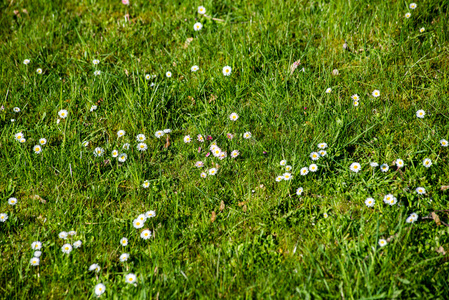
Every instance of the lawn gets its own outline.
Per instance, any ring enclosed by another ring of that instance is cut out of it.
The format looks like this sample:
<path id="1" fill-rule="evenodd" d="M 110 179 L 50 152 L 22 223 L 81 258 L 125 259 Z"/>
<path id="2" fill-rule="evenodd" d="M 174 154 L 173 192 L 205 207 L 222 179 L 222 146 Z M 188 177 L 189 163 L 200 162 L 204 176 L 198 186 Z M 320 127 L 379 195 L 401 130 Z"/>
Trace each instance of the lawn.
<path id="1" fill-rule="evenodd" d="M 355 299 L 447 299 L 449 292 L 449 146 L 449 2 L 441 0 L 427 0 L 415 3 L 395 1 L 209 0 L 203 2 L 165 0 L 83 0 L 77 1 L 9 0 L 0 3 L 0 299 Z"/>

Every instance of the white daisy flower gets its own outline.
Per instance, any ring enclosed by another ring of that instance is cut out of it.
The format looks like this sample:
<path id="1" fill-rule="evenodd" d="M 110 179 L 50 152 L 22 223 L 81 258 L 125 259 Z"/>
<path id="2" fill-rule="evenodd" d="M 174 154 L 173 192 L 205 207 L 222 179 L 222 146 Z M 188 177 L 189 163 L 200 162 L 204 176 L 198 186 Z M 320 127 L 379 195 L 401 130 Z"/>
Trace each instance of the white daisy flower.
<path id="1" fill-rule="evenodd" d="M 405 19 L 406 17 L 407 19 L 411 17 L 411 13 L 406 13 L 405 15 Z"/>
<path id="2" fill-rule="evenodd" d="M 199 22 L 195 23 L 193 27 L 195 31 L 198 31 L 202 29 L 203 25 Z"/>
<path id="3" fill-rule="evenodd" d="M 148 180 L 145 180 L 142 185 L 143 188 L 148 188 L 150 184 Z"/>
<path id="4" fill-rule="evenodd" d="M 82 241 L 78 240 L 79 241 L 74 242 L 73 247 L 76 248 L 80 248 L 82 244 Z"/>
<path id="5" fill-rule="evenodd" d="M 90 109 L 90 112 L 92 112 L 97 109 L 97 106 L 96 105 L 92 105 Z"/>
<path id="6" fill-rule="evenodd" d="M 151 75 L 150 74 L 146 74 L 145 77 L 146 80 L 150 80 L 151 79 Z"/>
<path id="7" fill-rule="evenodd" d="M 294 177 L 289 173 L 284 173 L 283 175 L 283 179 L 287 181 L 292 179 Z"/>
<path id="8" fill-rule="evenodd" d="M 118 161 L 122 163 L 126 161 L 127 157 L 127 154 L 125 153 L 123 153 L 118 156 Z"/>
<path id="9" fill-rule="evenodd" d="M 35 251 L 34 253 L 34 257 L 35 257 L 39 258 L 42 254 L 42 252 L 40 251 Z"/>
<path id="10" fill-rule="evenodd" d="M 61 109 L 58 113 L 59 117 L 62 119 L 66 118 L 68 114 L 68 111 L 64 109 L 62 111 Z"/>
<path id="11" fill-rule="evenodd" d="M 383 247 L 387 245 L 387 241 L 384 239 L 380 239 L 379 242 L 378 242 L 381 247 Z"/>
<path id="12" fill-rule="evenodd" d="M 94 156 L 99 157 L 103 155 L 104 151 L 104 149 L 100 147 L 98 147 L 94 149 Z"/>
<path id="13" fill-rule="evenodd" d="M 123 246 L 127 246 L 128 244 L 128 239 L 124 237 L 120 240 L 120 244 Z"/>
<path id="14" fill-rule="evenodd" d="M 420 33 L 423 33 L 425 30 L 425 28 L 423 27 L 419 29 Z"/>
<path id="15" fill-rule="evenodd" d="M 432 163 L 431 159 L 427 158 L 425 158 L 423 162 L 423 165 L 427 168 L 429 168 L 432 164 Z"/>
<path id="16" fill-rule="evenodd" d="M 68 235 L 72 236 L 76 235 L 76 231 L 72 231 L 74 230 L 70 231 L 69 230 Z"/>
<path id="17" fill-rule="evenodd" d="M 359 101 L 360 98 L 359 97 L 357 94 L 355 94 L 351 96 L 352 100 L 355 101 Z"/>
<path id="18" fill-rule="evenodd" d="M 195 65 L 191 67 L 191 72 L 195 72 L 199 70 L 199 67 L 196 65 Z"/>
<path id="19" fill-rule="evenodd" d="M 37 154 L 40 154 L 42 151 L 42 147 L 40 145 L 36 145 L 33 147 L 33 151 Z"/>
<path id="20" fill-rule="evenodd" d="M 155 211 L 151 210 L 147 212 L 146 212 L 145 216 L 148 218 L 152 218 L 156 216 L 156 215 Z"/>
<path id="21" fill-rule="evenodd" d="M 123 143 L 122 149 L 127 150 L 129 149 L 130 145 L 129 143 L 125 143 L 124 145 Z"/>
<path id="22" fill-rule="evenodd" d="M 20 132 L 15 134 L 15 138 L 18 142 L 19 141 L 24 138 L 24 134 Z"/>
<path id="23" fill-rule="evenodd" d="M 25 59 L 23 62 L 23 64 L 28 65 L 30 63 L 30 59 Z"/>
<path id="24" fill-rule="evenodd" d="M 361 169 L 361 165 L 359 163 L 355 162 L 350 165 L 350 170 L 356 173 L 358 173 Z"/>
<path id="25" fill-rule="evenodd" d="M 315 164 L 311 164 L 309 167 L 309 171 L 312 172 L 316 172 L 318 170 L 318 166 Z"/>
<path id="26" fill-rule="evenodd" d="M 332 89 L 331 88 L 327 88 L 325 92 L 327 93 L 331 93 L 332 91 Z"/>
<path id="27" fill-rule="evenodd" d="M 95 286 L 95 294 L 98 296 L 102 295 L 105 292 L 106 288 L 104 284 L 100 283 Z"/>
<path id="28" fill-rule="evenodd" d="M 367 198 L 365 201 L 365 205 L 368 207 L 373 207 L 375 203 L 375 200 L 372 198 Z"/>
<path id="29" fill-rule="evenodd" d="M 230 133 L 227 133 L 227 138 L 232 140 L 234 137 L 234 135 Z"/>
<path id="30" fill-rule="evenodd" d="M 379 166 L 380 165 L 376 162 L 370 162 L 370 166 L 374 168 Z"/>
<path id="31" fill-rule="evenodd" d="M 136 219 L 134 220 L 133 221 L 133 226 L 137 229 L 139 229 L 143 227 L 144 226 L 144 222 L 140 221 L 142 220 Z"/>
<path id="32" fill-rule="evenodd" d="M 43 72 L 41 68 L 39 68 L 35 71 L 39 74 L 43 74 L 41 73 Z"/>
<path id="33" fill-rule="evenodd" d="M 281 160 L 280 162 L 280 166 L 285 166 L 287 162 L 286 160 Z"/>
<path id="34" fill-rule="evenodd" d="M 94 70 L 94 75 L 97 76 L 101 75 L 101 71 L 100 70 L 96 70 L 95 72 Z"/>
<path id="35" fill-rule="evenodd" d="M 146 148 L 148 148 L 146 143 L 140 143 L 137 145 L 137 149 L 140 151 L 144 151 L 148 149 Z"/>
<path id="36" fill-rule="evenodd" d="M 17 113 L 18 112 L 20 112 L 20 108 L 19 107 L 15 107 L 14 106 L 13 111 Z"/>
<path id="37" fill-rule="evenodd" d="M 209 168 L 209 172 L 208 170 L 209 175 L 216 175 L 217 171 L 217 169 L 215 168 L 211 168 L 210 170 Z"/>
<path id="38" fill-rule="evenodd" d="M 59 238 L 63 239 L 67 239 L 68 235 L 68 233 L 64 231 L 63 231 L 59 233 L 58 236 Z"/>
<path id="39" fill-rule="evenodd" d="M 328 218 L 328 214 L 327 213 L 323 213 L 323 217 L 326 218 Z"/>
<path id="40" fill-rule="evenodd" d="M 310 158 L 314 161 L 318 160 L 320 156 L 319 153 L 315 152 L 313 152 L 310 154 Z"/>
<path id="41" fill-rule="evenodd" d="M 13 123 L 14 121 L 15 123 L 15 119 L 14 119 L 9 120 Z"/>
<path id="42" fill-rule="evenodd" d="M 195 167 L 200 168 L 202 168 L 204 165 L 205 164 L 201 161 L 197 161 L 195 164 Z"/>
<path id="43" fill-rule="evenodd" d="M 243 135 L 244 138 L 246 139 L 250 139 L 252 136 L 251 132 L 245 132 Z"/>
<path id="44" fill-rule="evenodd" d="M 201 178 L 206 178 L 207 176 L 208 175 L 204 172 L 203 172 L 200 174 Z"/>
<path id="45" fill-rule="evenodd" d="M 286 171 L 291 171 L 292 170 L 292 166 L 288 165 L 285 167 Z"/>
<path id="46" fill-rule="evenodd" d="M 147 229 L 146 229 L 142 231 L 140 236 L 141 238 L 146 240 L 150 238 L 152 235 L 151 231 Z"/>
<path id="47" fill-rule="evenodd" d="M 409 216 L 412 218 L 416 221 L 417 219 L 418 221 L 419 216 L 415 213 L 413 213 Z"/>
<path id="48" fill-rule="evenodd" d="M 238 150 L 233 150 L 231 153 L 231 157 L 234 158 L 235 158 L 240 154 Z"/>
<path id="49" fill-rule="evenodd" d="M 328 147 L 327 143 L 320 143 L 319 145 L 318 143 L 318 148 L 321 149 L 326 149 Z"/>
<path id="50" fill-rule="evenodd" d="M 138 142 L 142 142 L 146 140 L 146 136 L 143 134 L 138 134 L 136 137 L 136 138 Z"/>
<path id="51" fill-rule="evenodd" d="M 85 147 L 87 147 L 89 144 L 89 142 L 87 141 L 85 141 L 81 144 Z"/>
<path id="52" fill-rule="evenodd" d="M 137 219 L 143 222 L 146 222 L 147 219 L 146 214 L 141 214 L 135 219 Z"/>
<path id="53" fill-rule="evenodd" d="M 164 131 L 157 131 L 155 134 L 156 137 L 159 138 L 160 138 L 164 135 Z"/>
<path id="54" fill-rule="evenodd" d="M 353 105 L 356 107 L 359 106 L 359 101 L 355 101 L 357 100 L 353 101 Z"/>
<path id="55" fill-rule="evenodd" d="M 8 204 L 12 206 L 13 206 L 17 204 L 17 199 L 13 197 L 12 197 L 8 199 Z"/>
<path id="56" fill-rule="evenodd" d="M 395 163 L 398 168 L 400 168 L 404 166 L 404 161 L 401 159 L 396 159 Z"/>
<path id="57" fill-rule="evenodd" d="M 32 243 L 31 246 L 32 250 L 40 250 L 42 247 L 42 243 L 40 241 L 36 241 Z"/>
<path id="58" fill-rule="evenodd" d="M 299 196 L 303 193 L 303 189 L 304 188 L 300 187 L 296 190 L 296 194 Z"/>
<path id="59" fill-rule="evenodd" d="M 114 149 L 111 154 L 111 156 L 115 158 L 115 156 L 116 158 L 119 154 L 118 150 L 116 150 Z"/>
<path id="60" fill-rule="evenodd" d="M 204 142 L 204 137 L 200 134 L 197 135 L 197 140 L 200 142 Z"/>
<path id="61" fill-rule="evenodd" d="M 166 72 L 166 77 L 168 78 L 172 77 L 172 73 L 169 71 Z"/>
<path id="62" fill-rule="evenodd" d="M 412 3 L 409 5 L 410 9 L 416 9 L 417 5 L 416 3 Z"/>
<path id="63" fill-rule="evenodd" d="M 277 182 L 279 182 L 283 180 L 285 178 L 282 176 L 277 176 L 276 179 Z"/>
<path id="64" fill-rule="evenodd" d="M 129 259 L 129 255 L 128 253 L 125 253 L 121 254 L 119 258 L 120 262 L 125 262 Z"/>
<path id="65" fill-rule="evenodd" d="M 231 113 L 231 115 L 229 117 L 231 121 L 236 121 L 239 117 L 237 113 Z"/>
<path id="66" fill-rule="evenodd" d="M 389 168 L 388 164 L 385 164 L 385 163 L 381 165 L 380 168 L 382 172 L 386 172 L 390 169 Z"/>
<path id="67" fill-rule="evenodd" d="M 44 138 L 42 138 L 39 140 L 39 144 L 41 145 L 45 145 L 47 142 L 48 141 Z"/>
<path id="68" fill-rule="evenodd" d="M 304 176 L 308 174 L 309 172 L 309 171 L 307 167 L 303 167 L 302 169 L 301 167 L 300 174 L 300 175 Z"/>
<path id="69" fill-rule="evenodd" d="M 394 200 L 394 196 L 391 194 L 387 194 L 386 196 L 385 194 L 383 201 L 388 204 L 393 198 Z"/>
<path id="70" fill-rule="evenodd" d="M 8 215 L 5 213 L 0 213 L 0 222 L 4 222 L 8 219 Z"/>
<path id="71" fill-rule="evenodd" d="M 90 265 L 88 270 L 91 271 L 95 271 L 97 274 L 101 269 L 101 267 L 99 265 L 94 263 L 95 264 Z"/>
<path id="72" fill-rule="evenodd" d="M 318 152 L 321 157 L 323 157 L 327 155 L 327 151 L 323 150 L 321 150 L 319 151 Z"/>
<path id="73" fill-rule="evenodd" d="M 373 91 L 372 94 L 373 97 L 379 97 L 380 95 L 380 91 L 376 89 L 376 90 Z"/>
<path id="74" fill-rule="evenodd" d="M 125 281 L 130 284 L 132 284 L 136 282 L 136 275 L 135 275 L 131 273 L 127 274 L 125 277 Z"/>
<path id="75" fill-rule="evenodd" d="M 34 257 L 30 260 L 30 264 L 33 266 L 38 266 L 40 262 L 40 259 L 38 257 Z"/>
<path id="76" fill-rule="evenodd" d="M 169 133 L 173 130 L 169 129 L 164 129 L 164 131 L 163 129 L 164 133 Z"/>
<path id="77" fill-rule="evenodd" d="M 199 6 L 198 9 L 198 13 L 201 14 L 205 14 L 206 12 L 206 11 L 205 7 L 201 6 Z"/>
<path id="78" fill-rule="evenodd" d="M 230 75 L 232 70 L 230 66 L 225 66 L 222 71 L 224 76 L 228 76 Z"/>
<path id="79" fill-rule="evenodd" d="M 416 192 L 421 195 L 425 194 L 426 192 L 425 188 L 421 187 L 417 187 L 419 188 L 416 188 Z"/>
<path id="80" fill-rule="evenodd" d="M 20 138 L 20 143 L 25 143 L 26 141 L 26 139 L 22 138 L 21 140 Z"/>
<path id="81" fill-rule="evenodd" d="M 190 143 L 191 141 L 190 135 L 188 135 L 184 137 L 184 143 Z"/>
<path id="82" fill-rule="evenodd" d="M 61 249 L 62 249 L 62 251 L 63 253 L 70 254 L 70 253 L 72 250 L 72 246 L 69 244 L 64 244 Z"/>
<path id="83" fill-rule="evenodd" d="M 423 117 L 424 119 L 425 114 L 426 114 L 424 110 L 418 110 L 416 113 L 416 115 L 417 117 L 422 119 Z"/>
<path id="84" fill-rule="evenodd" d="M 447 140 L 443 139 L 442 140 L 441 138 L 440 143 L 442 147 L 448 147 L 448 143 L 449 144 Z"/>
<path id="85" fill-rule="evenodd" d="M 95 59 L 92 61 L 94 65 L 98 65 L 100 61 L 97 59 Z"/>

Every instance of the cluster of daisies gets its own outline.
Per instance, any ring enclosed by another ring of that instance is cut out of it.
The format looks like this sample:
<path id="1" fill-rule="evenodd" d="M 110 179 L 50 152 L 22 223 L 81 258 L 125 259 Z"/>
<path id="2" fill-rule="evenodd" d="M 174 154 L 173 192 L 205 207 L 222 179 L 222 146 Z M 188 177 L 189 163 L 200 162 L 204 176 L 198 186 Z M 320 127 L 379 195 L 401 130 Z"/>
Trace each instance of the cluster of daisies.
<path id="1" fill-rule="evenodd" d="M 409 8 L 413 10 L 417 8 L 417 4 L 415 3 L 411 3 L 409 6 Z M 411 13 L 409 12 L 408 11 L 405 15 L 405 18 L 409 19 L 411 17 Z M 422 26 L 419 30 L 420 33 L 423 33 L 425 30 L 424 26 L 423 28 Z"/>

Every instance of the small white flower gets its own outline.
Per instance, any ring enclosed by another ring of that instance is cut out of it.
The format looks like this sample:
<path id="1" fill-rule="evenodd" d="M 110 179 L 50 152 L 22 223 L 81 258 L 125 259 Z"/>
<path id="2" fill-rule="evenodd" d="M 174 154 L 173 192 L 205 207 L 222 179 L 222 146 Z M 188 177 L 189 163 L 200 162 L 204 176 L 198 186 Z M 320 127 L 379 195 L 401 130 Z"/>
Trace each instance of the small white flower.
<path id="1" fill-rule="evenodd" d="M 230 75 L 232 70 L 230 66 L 225 66 L 222 71 L 224 76 L 228 76 Z"/>
<path id="2" fill-rule="evenodd" d="M 353 162 L 350 166 L 350 170 L 356 173 L 358 173 L 361 169 L 361 165 L 359 163 L 355 162 L 354 164 Z"/>
<path id="3" fill-rule="evenodd" d="M 169 71 L 166 72 L 166 77 L 168 78 L 172 77 L 172 73 Z"/>
<path id="4" fill-rule="evenodd" d="M 421 32 L 419 33 L 423 33 L 425 30 L 425 29 L 423 26 L 422 29 L 421 27 L 419 31 Z"/>
<path id="5" fill-rule="evenodd" d="M 148 218 L 152 218 L 156 216 L 156 215 L 155 211 L 151 210 L 147 212 L 146 211 L 145 216 Z"/>
<path id="6" fill-rule="evenodd" d="M 124 145 L 123 143 L 122 149 L 127 150 L 129 149 L 130 145 L 129 143 L 125 143 Z"/>
<path id="7" fill-rule="evenodd" d="M 283 179 L 287 181 L 292 179 L 292 175 L 289 173 L 284 173 L 283 175 Z"/>
<path id="8" fill-rule="evenodd" d="M 425 194 L 426 192 L 425 188 L 421 187 L 417 187 L 419 188 L 416 188 L 416 192 L 421 195 Z"/>
<path id="9" fill-rule="evenodd" d="M 432 164 L 432 163 L 431 159 L 427 158 L 425 158 L 423 162 L 423 165 L 427 168 L 429 168 Z"/>
<path id="10" fill-rule="evenodd" d="M 318 152 L 321 157 L 323 157 L 327 155 L 327 151 L 323 150 L 321 150 L 319 151 Z"/>
<path id="11" fill-rule="evenodd" d="M 328 214 L 327 213 L 323 213 L 323 217 L 326 218 L 328 218 Z"/>
<path id="12" fill-rule="evenodd" d="M 39 140 L 39 144 L 41 145 L 45 145 L 47 142 L 48 141 L 44 138 L 42 138 Z"/>
<path id="13" fill-rule="evenodd" d="M 146 138 L 144 134 L 138 134 L 136 137 L 136 138 L 138 142 L 142 142 L 146 140 Z"/>
<path id="14" fill-rule="evenodd" d="M 34 253 L 34 257 L 35 257 L 39 258 L 42 254 L 42 252 L 40 251 L 35 251 Z"/>
<path id="15" fill-rule="evenodd" d="M 95 105 L 91 106 L 90 111 L 91 112 L 92 112 L 98 108 L 96 107 L 98 106 Z"/>
<path id="16" fill-rule="evenodd" d="M 145 180 L 142 185 L 143 188 L 148 188 L 150 184 L 148 180 Z"/>
<path id="17" fill-rule="evenodd" d="M 303 188 L 301 187 L 296 190 L 296 193 L 299 197 L 303 192 Z"/>
<path id="18" fill-rule="evenodd" d="M 120 255 L 119 260 L 122 262 L 124 262 L 128 260 L 129 259 L 129 255 L 128 253 L 124 253 Z"/>
<path id="19" fill-rule="evenodd" d="M 292 170 L 292 166 L 288 165 L 285 167 L 286 171 L 291 171 Z"/>
<path id="20" fill-rule="evenodd" d="M 198 13 L 201 14 L 205 14 L 206 12 L 206 11 L 205 7 L 201 6 L 199 6 L 198 9 Z"/>
<path id="21" fill-rule="evenodd" d="M 301 167 L 300 174 L 300 175 L 304 176 L 308 174 L 309 172 L 309 171 L 307 167 L 303 167 L 302 169 Z"/>
<path id="22" fill-rule="evenodd" d="M 95 72 L 94 70 L 94 75 L 97 76 L 101 75 L 101 71 L 100 70 L 96 70 Z"/>
<path id="23" fill-rule="evenodd" d="M 95 264 L 90 265 L 88 270 L 91 271 L 95 271 L 97 274 L 101 269 L 99 265 L 94 263 Z"/>
<path id="24" fill-rule="evenodd" d="M 319 145 L 318 143 L 318 148 L 321 149 L 326 149 L 328 147 L 327 143 L 320 143 Z"/>
<path id="25" fill-rule="evenodd" d="M 367 198 L 365 201 L 366 206 L 369 207 L 373 207 L 375 203 L 375 200 L 372 198 Z"/>
<path id="26" fill-rule="evenodd" d="M 89 142 L 87 141 L 85 141 L 81 144 L 85 147 L 87 147 L 89 144 Z"/>
<path id="27" fill-rule="evenodd" d="M 376 162 L 370 162 L 370 166 L 374 168 L 379 166 L 380 165 Z"/>
<path id="28" fill-rule="evenodd" d="M 146 143 L 139 143 L 137 146 L 138 151 L 144 151 L 148 149 L 146 148 L 148 148 Z"/>
<path id="29" fill-rule="evenodd" d="M 191 72 L 195 72 L 199 70 L 199 67 L 196 65 L 195 65 L 191 67 Z"/>
<path id="30" fill-rule="evenodd" d="M 8 199 L 8 204 L 12 206 L 13 206 L 17 204 L 17 199 L 13 197 L 12 197 Z"/>
<path id="31" fill-rule="evenodd" d="M 205 164 L 201 161 L 197 161 L 195 164 L 195 167 L 200 168 L 202 168 L 204 165 Z"/>
<path id="32" fill-rule="evenodd" d="M 405 15 L 405 19 L 406 17 L 407 19 L 411 17 L 411 13 L 406 13 Z"/>
<path id="33" fill-rule="evenodd" d="M 385 195 L 383 200 L 384 202 L 385 203 L 391 205 L 391 206 L 397 203 L 397 198 L 395 197 L 391 194 L 386 194 L 388 195 Z"/>
<path id="34" fill-rule="evenodd" d="M 200 134 L 197 135 L 197 140 L 202 143 L 203 141 L 204 143 L 204 137 Z"/>
<path id="35" fill-rule="evenodd" d="M 332 91 L 332 89 L 331 88 L 327 88 L 325 92 L 327 93 L 331 93 Z"/>
<path id="36" fill-rule="evenodd" d="M 287 162 L 286 160 L 281 160 L 280 162 L 280 166 L 285 166 Z"/>
<path id="37" fill-rule="evenodd" d="M 355 107 L 359 106 L 359 101 L 355 100 L 354 99 L 353 104 Z"/>
<path id="38" fill-rule="evenodd" d="M 28 65 L 30 63 L 30 59 L 25 59 L 23 62 L 23 64 Z"/>
<path id="39" fill-rule="evenodd" d="M 63 231 L 59 233 L 58 236 L 59 238 L 63 239 L 67 239 L 68 235 L 68 233 L 64 231 Z"/>
<path id="40" fill-rule="evenodd" d="M 136 282 L 136 275 L 135 275 L 131 273 L 129 275 L 128 273 L 125 277 L 125 281 L 130 284 L 132 284 Z"/>
<path id="41" fill-rule="evenodd" d="M 58 118 L 56 122 L 58 125 L 60 123 L 61 119 Z"/>
<path id="42" fill-rule="evenodd" d="M 320 157 L 319 153 L 315 152 L 313 152 L 310 154 L 310 158 L 314 161 L 318 160 Z"/>
<path id="43" fill-rule="evenodd" d="M 82 244 L 82 241 L 78 240 L 79 241 L 74 242 L 73 247 L 76 248 L 80 248 Z"/>
<path id="44" fill-rule="evenodd" d="M 234 158 L 235 158 L 240 154 L 238 150 L 233 150 L 231 153 L 231 157 Z"/>
<path id="45" fill-rule="evenodd" d="M 448 147 L 448 141 L 444 139 L 441 139 L 440 142 L 441 146 L 444 147 Z"/>
<path id="46" fill-rule="evenodd" d="M 123 246 L 127 246 L 128 244 L 128 239 L 124 237 L 120 240 L 120 244 Z"/>
<path id="47" fill-rule="evenodd" d="M 19 141 L 24 138 L 24 137 L 23 133 L 20 132 L 15 134 L 15 138 L 18 142 Z"/>
<path id="48" fill-rule="evenodd" d="M 62 111 L 61 109 L 58 113 L 59 117 L 62 119 L 66 118 L 68 114 L 68 111 L 64 109 Z"/>
<path id="49" fill-rule="evenodd" d="M 14 121 L 15 123 L 15 119 L 14 119 L 9 120 L 13 123 Z"/>
<path id="50" fill-rule="evenodd" d="M 143 227 L 144 226 L 144 222 L 138 219 L 134 219 L 136 220 L 133 220 L 133 226 L 137 229 L 139 229 Z"/>
<path id="51" fill-rule="evenodd" d="M 72 231 L 74 230 L 70 231 L 69 230 L 68 235 L 72 236 L 76 235 L 76 231 Z"/>
<path id="52" fill-rule="evenodd" d="M 380 167 L 381 171 L 385 173 L 386 172 L 390 169 L 389 168 L 388 164 L 382 164 Z"/>
<path id="53" fill-rule="evenodd" d="M 36 145 L 33 147 L 33 151 L 37 154 L 40 154 L 42 151 L 42 147 L 40 145 Z"/>
<path id="54" fill-rule="evenodd" d="M 231 115 L 229 117 L 231 121 L 236 121 L 239 117 L 237 113 L 231 113 Z"/>
<path id="55" fill-rule="evenodd" d="M 283 180 L 285 178 L 282 176 L 277 176 L 276 179 L 277 182 L 279 182 Z"/>
<path id="56" fill-rule="evenodd" d="M 190 143 L 191 141 L 190 135 L 188 135 L 184 137 L 184 143 Z"/>
<path id="57" fill-rule="evenodd" d="M 422 119 L 423 117 L 424 119 L 425 114 L 426 114 L 424 110 L 418 110 L 416 113 L 416 115 L 417 117 Z"/>
<path id="58" fill-rule="evenodd" d="M 195 31 L 198 31 L 202 29 L 203 25 L 199 22 L 195 23 L 193 27 Z"/>
<path id="59" fill-rule="evenodd" d="M 416 3 L 412 3 L 409 5 L 410 9 L 416 9 L 417 5 Z"/>
<path id="60" fill-rule="evenodd" d="M 359 99 L 359 96 L 356 94 L 355 94 L 350 97 L 354 100 L 352 101 L 359 101 L 360 97 Z"/>
<path id="61" fill-rule="evenodd" d="M 20 143 L 25 143 L 26 141 L 25 137 L 24 139 L 23 137 L 21 140 L 20 138 Z"/>
<path id="62" fill-rule="evenodd" d="M 141 238 L 146 240 L 150 238 L 152 235 L 151 231 L 147 229 L 142 231 L 140 236 Z"/>
<path id="63" fill-rule="evenodd" d="M 8 215 L 5 213 L 0 213 L 0 222 L 4 222 L 8 219 Z"/>
<path id="64" fill-rule="evenodd" d="M 246 139 L 250 139 L 252 136 L 251 132 L 245 132 L 243 135 L 244 138 Z"/>
<path id="65" fill-rule="evenodd" d="M 94 149 L 94 156 L 99 157 L 103 155 L 104 151 L 104 149 L 100 147 L 98 147 Z"/>
<path id="66" fill-rule="evenodd" d="M 164 133 L 169 133 L 173 130 L 169 129 L 164 129 L 164 131 L 163 129 Z"/>
<path id="67" fill-rule="evenodd" d="M 41 73 L 43 72 L 41 68 L 39 68 L 35 71 L 39 74 L 43 74 Z"/>
<path id="68" fill-rule="evenodd" d="M 115 158 L 115 156 L 116 158 L 119 154 L 118 150 L 116 150 L 114 149 L 111 154 L 111 156 Z"/>
<path id="69" fill-rule="evenodd" d="M 398 168 L 400 168 L 404 166 L 404 161 L 401 159 L 396 159 L 395 163 Z"/>
<path id="70" fill-rule="evenodd" d="M 375 89 L 372 93 L 373 97 L 379 97 L 380 95 L 380 91 L 376 89 L 376 91 Z"/>
<path id="71" fill-rule="evenodd" d="M 311 164 L 309 167 L 309 171 L 312 172 L 316 172 L 318 170 L 318 166 L 315 164 Z"/>
<path id="72" fill-rule="evenodd" d="M 150 80 L 151 79 L 151 75 L 150 74 L 146 74 L 145 77 L 146 80 Z"/>
<path id="73" fill-rule="evenodd" d="M 31 246 L 32 250 L 40 250 L 42 247 L 42 243 L 40 241 L 36 241 L 32 243 Z"/>
<path id="74" fill-rule="evenodd" d="M 164 135 L 164 131 L 157 131 L 155 134 L 156 137 L 159 138 L 160 138 Z"/>
<path id="75" fill-rule="evenodd" d="M 209 175 L 216 175 L 217 171 L 217 169 L 216 168 L 212 168 L 208 170 Z"/>
<path id="76" fill-rule="evenodd" d="M 379 244 L 382 248 L 383 247 L 387 245 L 387 241 L 385 239 L 381 239 L 379 240 Z"/>
<path id="77" fill-rule="evenodd" d="M 14 106 L 13 111 L 17 113 L 20 112 L 20 108 L 19 107 L 15 107 Z"/>
<path id="78" fill-rule="evenodd" d="M 70 253 L 72 250 L 72 246 L 69 244 L 64 244 L 61 249 L 62 249 L 62 251 L 63 253 L 70 254 Z"/>
<path id="79" fill-rule="evenodd" d="M 104 284 L 100 283 L 95 286 L 95 294 L 98 296 L 102 295 L 105 292 L 106 288 Z"/>
<path id="80" fill-rule="evenodd" d="M 200 174 L 201 178 L 206 178 L 207 176 L 208 175 L 204 172 L 203 172 Z"/>
<path id="81" fill-rule="evenodd" d="M 97 59 L 95 59 L 92 61 L 94 65 L 98 65 L 100 61 Z"/>
<path id="82" fill-rule="evenodd" d="M 127 154 L 125 153 L 123 153 L 118 156 L 118 161 L 122 163 L 126 161 L 127 157 Z"/>
<path id="83" fill-rule="evenodd" d="M 34 257 L 30 260 L 30 264 L 33 266 L 38 266 L 40 262 L 40 259 L 38 257 Z"/>

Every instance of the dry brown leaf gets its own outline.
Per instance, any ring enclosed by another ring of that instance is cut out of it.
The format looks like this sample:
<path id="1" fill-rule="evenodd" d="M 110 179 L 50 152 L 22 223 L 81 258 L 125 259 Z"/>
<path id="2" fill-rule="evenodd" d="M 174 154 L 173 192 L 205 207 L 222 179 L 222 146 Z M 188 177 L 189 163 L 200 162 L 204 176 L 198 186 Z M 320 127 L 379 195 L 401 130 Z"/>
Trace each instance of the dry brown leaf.
<path id="1" fill-rule="evenodd" d="M 225 206 L 225 204 L 223 200 L 222 200 L 220 204 L 220 206 L 219 210 L 222 211 L 224 210 Z"/>
<path id="2" fill-rule="evenodd" d="M 214 102 L 217 98 L 217 96 L 213 94 L 211 94 L 209 101 L 209 103 Z"/>
<path id="3" fill-rule="evenodd" d="M 216 215 L 215 211 L 212 211 L 211 222 L 213 223 L 216 219 Z"/>
<path id="4" fill-rule="evenodd" d="M 38 200 L 40 202 L 45 204 L 47 201 L 38 195 L 32 195 L 28 197 L 33 200 Z"/>
<path id="5" fill-rule="evenodd" d="M 449 185 L 445 186 L 441 186 L 441 190 L 444 191 L 448 189 L 449 189 Z"/>
<path id="6" fill-rule="evenodd" d="M 168 148 L 170 145 L 169 136 L 168 134 L 166 138 L 166 142 L 164 146 L 166 148 Z"/>
<path id="7" fill-rule="evenodd" d="M 124 71 L 127 76 L 129 76 L 129 73 L 127 69 L 124 70 Z"/>
<path id="8" fill-rule="evenodd" d="M 187 38 L 187 39 L 182 47 L 185 49 L 187 49 L 189 45 L 193 40 L 193 38 L 191 37 L 189 38 Z"/>
<path id="9" fill-rule="evenodd" d="M 245 204 L 243 207 L 243 212 L 246 212 L 247 210 L 247 206 Z"/>
<path id="10" fill-rule="evenodd" d="M 442 254 L 442 255 L 446 255 L 446 253 L 445 249 L 441 246 L 435 250 L 437 251 L 435 252 Z"/>
<path id="11" fill-rule="evenodd" d="M 290 74 L 294 74 L 293 73 L 300 64 L 300 60 L 296 61 L 290 66 Z"/>
<path id="12" fill-rule="evenodd" d="M 432 212 L 431 215 L 433 219 L 437 225 L 441 225 L 441 222 L 439 216 L 434 212 Z"/>
<path id="13" fill-rule="evenodd" d="M 242 206 L 246 204 L 245 203 L 244 201 L 242 202 L 238 202 L 238 206 Z"/>

